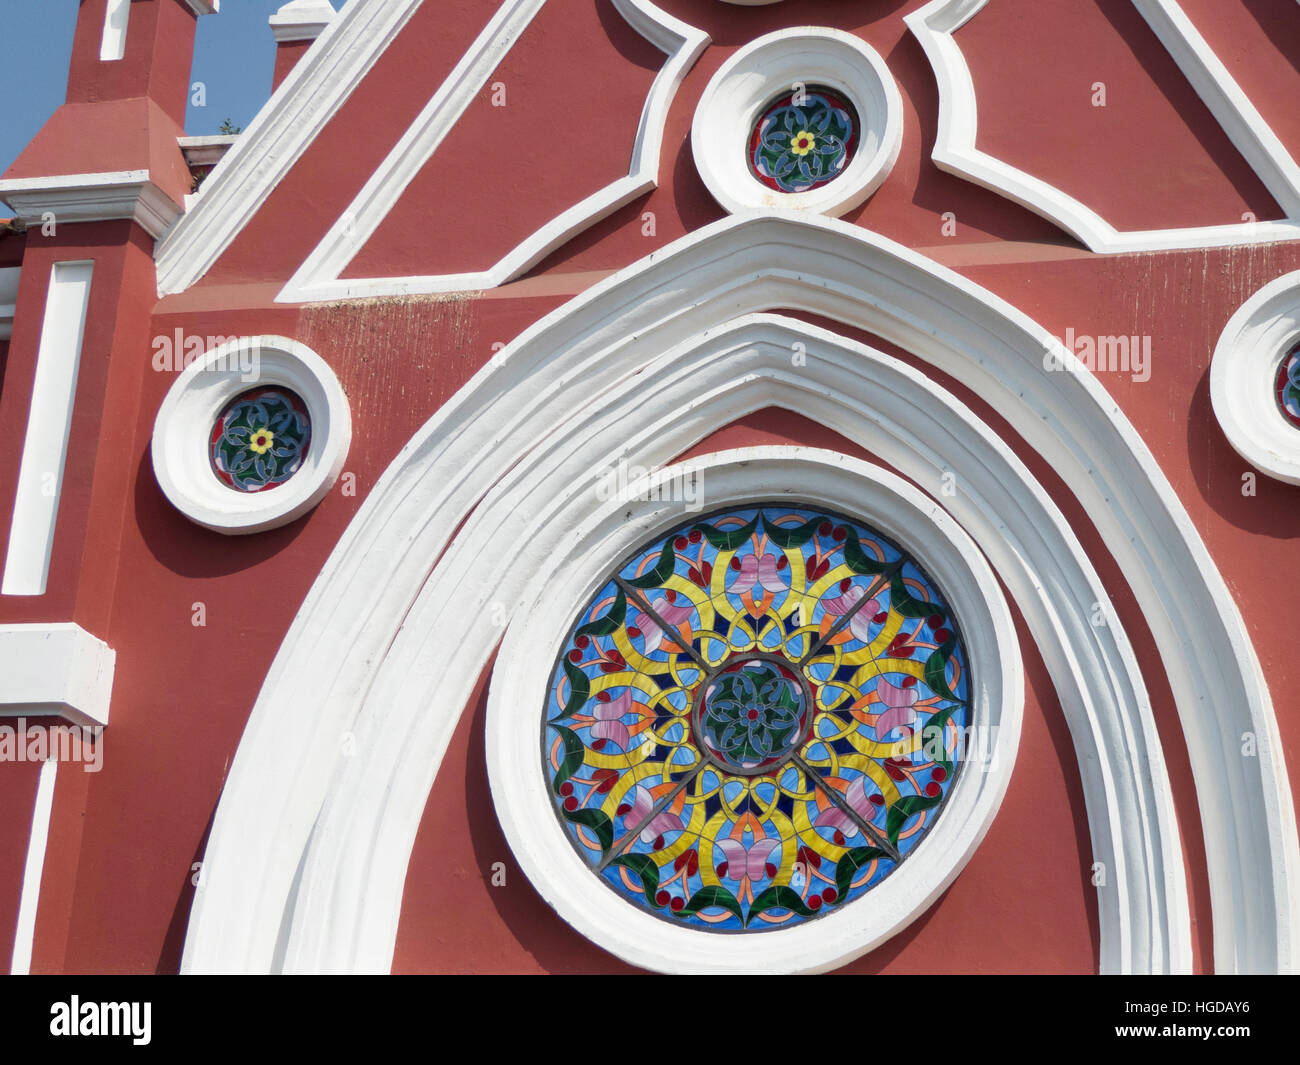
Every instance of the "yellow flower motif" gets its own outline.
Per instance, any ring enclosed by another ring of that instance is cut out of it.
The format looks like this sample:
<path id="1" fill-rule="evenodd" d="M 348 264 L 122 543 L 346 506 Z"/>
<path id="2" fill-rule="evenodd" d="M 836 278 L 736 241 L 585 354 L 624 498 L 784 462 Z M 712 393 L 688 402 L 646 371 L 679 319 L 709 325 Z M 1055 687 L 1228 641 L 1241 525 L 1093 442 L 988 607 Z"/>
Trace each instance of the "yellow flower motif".
<path id="1" fill-rule="evenodd" d="M 794 154 L 800 156 L 805 156 L 815 148 L 815 139 L 811 133 L 805 130 L 799 132 L 794 135 L 791 141 L 791 149 Z"/>
<path id="2" fill-rule="evenodd" d="M 272 448 L 274 441 L 274 434 L 268 429 L 263 428 L 252 432 L 249 439 L 249 446 L 251 450 L 258 454 L 264 454 Z"/>

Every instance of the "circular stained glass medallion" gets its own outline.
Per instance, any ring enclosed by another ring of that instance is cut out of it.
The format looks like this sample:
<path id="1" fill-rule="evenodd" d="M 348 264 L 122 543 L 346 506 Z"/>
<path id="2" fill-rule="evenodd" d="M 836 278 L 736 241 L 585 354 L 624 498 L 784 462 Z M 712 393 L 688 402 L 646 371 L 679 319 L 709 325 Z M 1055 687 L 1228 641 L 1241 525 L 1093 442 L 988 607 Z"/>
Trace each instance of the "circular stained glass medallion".
<path id="1" fill-rule="evenodd" d="M 758 180 L 771 189 L 786 193 L 799 193 L 821 188 L 840 175 L 853 157 L 859 141 L 859 118 L 852 104 L 843 95 L 824 87 L 812 87 L 797 93 L 787 93 L 769 104 L 756 122 L 750 138 L 750 170 Z"/>
<path id="2" fill-rule="evenodd" d="M 1275 381 L 1275 392 L 1279 408 L 1284 418 L 1293 426 L 1300 429 L 1300 345 L 1298 345 L 1281 361 Z"/>
<path id="3" fill-rule="evenodd" d="M 307 455 L 311 439 L 311 418 L 305 405 L 297 394 L 285 388 L 257 388 L 239 394 L 228 403 L 217 418 L 210 435 L 210 459 L 214 474 L 227 486 L 243 492 L 259 492 L 285 483 L 298 471 Z"/>
<path id="4" fill-rule="evenodd" d="M 544 771 L 567 837 L 594 872 L 625 899 L 666 919 L 717 932 L 759 931 L 807 921 L 862 896 L 896 869 L 934 824 L 953 785 L 970 722 L 968 658 L 950 607 L 922 568 L 893 542 L 862 524 L 827 511 L 776 504 L 729 510 L 692 521 L 638 551 L 597 592 L 565 640 L 550 686 L 541 743 Z"/>

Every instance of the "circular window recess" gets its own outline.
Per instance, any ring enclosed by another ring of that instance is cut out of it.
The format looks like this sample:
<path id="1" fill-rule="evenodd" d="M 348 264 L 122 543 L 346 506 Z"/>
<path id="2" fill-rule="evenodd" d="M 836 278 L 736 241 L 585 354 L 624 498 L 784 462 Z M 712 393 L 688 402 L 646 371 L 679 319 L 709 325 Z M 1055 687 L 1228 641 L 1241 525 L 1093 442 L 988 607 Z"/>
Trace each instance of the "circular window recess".
<path id="1" fill-rule="evenodd" d="M 643 494 L 635 484 L 582 523 L 525 593 L 502 646 L 489 695 L 487 743 L 490 783 L 499 818 L 520 865 L 549 904 L 580 933 L 630 963 L 662 972 L 810 972 L 836 968 L 876 946 L 920 915 L 955 878 L 987 831 L 1007 786 L 1019 738 L 1024 674 L 1012 619 L 996 580 L 976 547 L 948 515 L 906 482 L 877 467 L 832 453 L 778 447 L 712 455 L 659 473 Z M 665 485 L 707 484 L 710 508 L 693 512 L 666 499 Z M 783 499 L 771 493 L 780 484 L 799 486 Z"/>
<path id="2" fill-rule="evenodd" d="M 1233 448 L 1249 463 L 1268 476 L 1292 484 L 1300 484 L 1300 270 L 1277 279 L 1249 298 L 1228 322 L 1217 345 L 1211 365 L 1211 397 L 1215 416 Z"/>
<path id="3" fill-rule="evenodd" d="M 837 217 L 860 205 L 883 183 L 899 156 L 903 127 L 901 96 L 881 55 L 859 38 L 834 29 L 806 27 L 779 31 L 757 39 L 733 55 L 710 80 L 695 113 L 691 145 L 698 170 L 714 198 L 730 213 L 766 208 L 803 210 Z"/>
<path id="4" fill-rule="evenodd" d="M 169 501 L 192 521 L 214 531 L 234 535 L 255 533 L 288 524 L 310 510 L 330 491 L 341 471 L 350 445 L 351 421 L 347 400 L 333 372 L 317 354 L 296 341 L 277 336 L 246 337 L 214 348 L 179 374 L 159 409 L 152 440 L 152 458 L 156 479 Z"/>

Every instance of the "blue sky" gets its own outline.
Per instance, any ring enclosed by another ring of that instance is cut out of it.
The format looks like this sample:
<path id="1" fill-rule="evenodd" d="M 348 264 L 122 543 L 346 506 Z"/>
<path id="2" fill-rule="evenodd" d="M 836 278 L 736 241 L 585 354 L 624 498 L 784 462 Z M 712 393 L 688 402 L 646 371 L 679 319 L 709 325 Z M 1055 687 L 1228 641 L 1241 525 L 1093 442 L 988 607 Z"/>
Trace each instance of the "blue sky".
<path id="1" fill-rule="evenodd" d="M 7 42 L 0 66 L 0 173 L 9 166 L 50 115 L 64 101 L 72 39 L 79 0 L 0 0 L 0 41 Z M 269 96 L 275 46 L 267 20 L 287 0 L 224 0 L 220 14 L 199 19 L 192 80 L 206 83 L 207 107 L 189 109 L 186 132 L 194 136 L 216 133 L 225 118 L 243 128 Z M 332 0 L 337 10 L 344 0 Z"/>

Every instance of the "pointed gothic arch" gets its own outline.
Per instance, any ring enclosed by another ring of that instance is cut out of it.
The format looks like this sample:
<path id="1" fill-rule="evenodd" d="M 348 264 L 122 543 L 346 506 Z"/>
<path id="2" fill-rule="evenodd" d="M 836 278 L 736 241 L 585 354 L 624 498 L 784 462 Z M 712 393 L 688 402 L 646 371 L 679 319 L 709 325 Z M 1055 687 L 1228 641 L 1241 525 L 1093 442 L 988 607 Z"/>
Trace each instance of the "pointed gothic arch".
<path id="1" fill-rule="evenodd" d="M 993 433 L 924 377 L 861 345 L 760 313 L 785 306 L 874 333 L 962 380 L 1049 461 L 1090 513 L 1133 587 L 1169 674 L 1195 775 L 1208 856 L 1217 971 L 1279 971 L 1293 966 L 1296 850 L 1294 815 L 1269 694 L 1236 607 L 1171 487 L 1123 414 L 1087 372 L 1045 372 L 1044 354 L 1077 371 L 1073 355 L 1028 318 L 971 282 L 883 238 L 844 223 L 766 213 L 719 222 L 617 274 L 539 322 L 491 361 L 416 435 L 387 471 L 327 562 L 282 646 L 251 715 L 214 822 L 186 945 L 186 971 L 385 970 L 391 958 L 410 848 L 440 758 L 494 639 L 477 605 L 517 601 L 527 557 L 499 577 L 474 567 L 467 544 L 473 525 L 503 537 L 529 529 L 537 555 L 581 516 L 582 483 L 615 448 L 611 417 L 622 435 L 658 433 L 648 461 L 664 462 L 748 409 L 779 404 L 794 389 L 835 427 L 923 483 L 927 468 L 963 468 L 952 511 L 1006 579 L 1046 654 L 1079 750 L 1094 846 L 1113 855 L 1117 892 L 1102 896 L 1102 964 L 1109 971 L 1178 971 L 1191 964 L 1186 891 L 1171 797 L 1141 678 L 1123 631 L 1090 627 L 1078 603 L 1105 600 L 1095 573 L 1049 499 Z M 794 329 L 824 346 L 826 378 L 777 372 L 771 336 L 747 335 L 740 349 L 712 342 L 736 329 Z M 462 651 L 430 650 L 429 637 L 445 616 L 472 617 Z M 891 380 L 900 399 L 893 408 L 874 408 L 871 392 Z M 1258 759 L 1238 756 L 1243 732 L 1258 737 Z M 357 740 L 355 757 L 340 757 L 337 737 L 347 731 Z M 580 448 L 566 437 L 599 420 Z M 1025 546 L 1029 563 L 1018 575 L 1011 561 Z"/>

